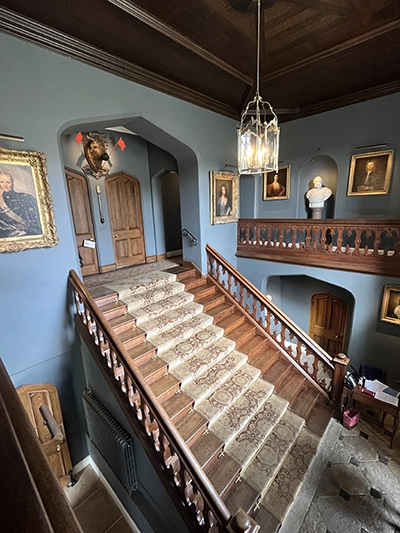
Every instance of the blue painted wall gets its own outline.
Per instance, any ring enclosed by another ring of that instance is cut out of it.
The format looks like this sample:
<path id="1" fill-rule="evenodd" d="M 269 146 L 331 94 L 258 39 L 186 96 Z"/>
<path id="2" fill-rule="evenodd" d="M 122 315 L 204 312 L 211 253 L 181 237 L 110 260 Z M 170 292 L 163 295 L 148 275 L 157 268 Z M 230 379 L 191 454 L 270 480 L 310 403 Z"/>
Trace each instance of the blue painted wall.
<path id="1" fill-rule="evenodd" d="M 227 258 L 235 264 L 234 247 L 236 224 L 212 227 L 209 221 L 209 171 L 221 169 L 225 163 L 235 160 L 236 130 L 234 121 L 58 55 L 4 34 L 0 34 L 1 70 L 8 73 L 0 84 L 1 116 L 2 132 L 24 136 L 24 145 L 1 140 L 3 148 L 43 151 L 47 158 L 48 179 L 54 204 L 55 220 L 60 241 L 56 247 L 0 254 L 0 298 L 3 315 L 0 327 L 1 341 L 0 354 L 16 386 L 26 383 L 50 381 L 58 385 L 73 462 L 79 461 L 86 453 L 80 398 L 82 375 L 80 353 L 76 341 L 71 294 L 67 282 L 69 268 L 79 271 L 72 220 L 64 174 L 64 165 L 77 170 L 81 147 L 76 144 L 73 132 L 124 125 L 139 134 L 140 139 L 131 140 L 125 152 L 116 152 L 112 159 L 114 167 L 131 173 L 140 180 L 144 210 L 147 254 L 156 253 L 152 211 L 148 142 L 158 146 L 170 154 L 177 162 L 180 180 L 182 216 L 182 224 L 193 232 L 202 242 L 197 248 L 183 242 L 185 259 L 193 261 L 205 271 L 206 267 L 204 244 L 209 242 L 216 247 L 222 241 Z M 96 222 L 96 238 L 102 243 L 100 257 L 101 264 L 113 263 L 111 237 L 106 225 L 101 226 Z M 91 180 L 92 193 L 97 182 Z M 93 211 L 97 214 L 97 206 L 93 203 Z"/>

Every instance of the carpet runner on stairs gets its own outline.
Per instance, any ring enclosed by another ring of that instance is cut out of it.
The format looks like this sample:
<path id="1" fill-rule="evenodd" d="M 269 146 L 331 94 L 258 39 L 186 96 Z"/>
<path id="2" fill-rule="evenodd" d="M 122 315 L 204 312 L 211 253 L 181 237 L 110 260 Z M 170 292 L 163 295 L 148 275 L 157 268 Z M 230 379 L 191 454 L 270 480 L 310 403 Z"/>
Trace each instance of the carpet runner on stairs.
<path id="1" fill-rule="evenodd" d="M 278 395 L 273 384 L 268 381 L 269 376 L 251 364 L 247 355 L 236 348 L 235 333 L 239 336 L 241 327 L 245 333 L 250 329 L 242 321 L 237 319 L 238 327 L 226 338 L 223 327 L 214 324 L 214 317 L 222 310 L 222 322 L 233 323 L 219 297 L 210 311 L 204 312 L 204 305 L 195 301 L 196 293 L 200 295 L 199 300 L 213 306 L 212 286 L 201 298 L 200 282 L 194 281 L 191 292 L 186 291 L 184 283 L 178 282 L 174 273 L 154 271 L 115 282 L 107 283 L 106 287 L 117 292 L 127 307 L 127 313 L 136 319 L 136 325 L 130 331 L 137 329 L 145 334 L 149 350 L 154 349 L 152 359 L 138 365 L 144 371 L 144 365 L 156 365 L 164 375 L 160 379 L 169 382 L 162 386 L 183 393 L 181 402 L 169 393 L 161 397 L 167 408 L 177 413 L 176 424 L 201 464 L 208 465 L 206 471 L 214 484 L 227 500 L 237 502 L 241 489 L 250 493 L 249 502 L 256 495 L 258 505 L 273 517 L 273 524 L 282 523 L 299 490 L 317 449 L 320 438 L 305 428 L 305 420 L 290 410 L 289 400 Z M 278 363 L 271 371 L 271 382 L 277 381 Z M 257 337 L 254 337 L 249 351 L 257 351 Z M 232 481 L 221 479 L 231 471 L 235 477 Z M 262 532 L 269 533 L 273 531 L 260 523 Z M 242 483 L 231 485 L 239 473 Z M 301 380 L 295 375 L 290 374 L 291 381 Z M 304 388 L 305 394 L 311 396 L 309 388 Z M 281 364 L 287 374 L 287 365 Z M 221 461 L 221 474 L 217 462 Z M 159 386 L 154 377 L 154 387 Z M 223 449 L 223 457 L 217 457 Z M 281 385 L 284 396 L 286 389 Z M 258 341 L 265 343 L 261 336 Z"/>

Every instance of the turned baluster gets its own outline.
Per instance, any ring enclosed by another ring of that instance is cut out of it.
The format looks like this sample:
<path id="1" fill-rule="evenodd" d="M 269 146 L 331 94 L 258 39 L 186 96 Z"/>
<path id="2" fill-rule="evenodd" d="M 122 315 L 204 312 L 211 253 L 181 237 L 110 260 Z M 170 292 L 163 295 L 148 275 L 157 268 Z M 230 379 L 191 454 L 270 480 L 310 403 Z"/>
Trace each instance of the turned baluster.
<path id="1" fill-rule="evenodd" d="M 343 241 L 343 237 L 344 227 L 340 227 L 339 229 L 338 227 L 338 233 L 337 244 L 336 253 L 340 254 Z"/>
<path id="2" fill-rule="evenodd" d="M 358 227 L 357 229 L 356 227 L 355 247 L 354 250 L 353 255 L 359 255 L 360 246 L 361 242 L 361 235 L 362 229 Z"/>
<path id="3" fill-rule="evenodd" d="M 184 472 L 184 482 L 185 486 L 184 491 L 186 501 L 189 506 L 193 505 L 194 507 L 196 519 L 199 525 L 202 526 L 205 524 L 205 518 L 203 513 L 204 509 L 204 500 L 201 494 L 194 488 L 192 476 L 190 474 L 186 469 Z"/>

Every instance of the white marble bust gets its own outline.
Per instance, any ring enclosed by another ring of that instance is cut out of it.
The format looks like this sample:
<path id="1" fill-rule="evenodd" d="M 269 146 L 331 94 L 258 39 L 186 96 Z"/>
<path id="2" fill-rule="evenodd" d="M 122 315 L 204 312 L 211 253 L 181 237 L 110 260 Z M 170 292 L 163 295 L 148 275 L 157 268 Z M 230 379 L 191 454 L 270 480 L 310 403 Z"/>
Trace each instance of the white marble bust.
<path id="1" fill-rule="evenodd" d="M 319 208 L 324 206 L 324 202 L 332 195 L 332 191 L 327 187 L 322 187 L 322 179 L 320 176 L 316 176 L 313 181 L 314 187 L 307 192 L 306 196 L 309 201 L 310 208 Z"/>

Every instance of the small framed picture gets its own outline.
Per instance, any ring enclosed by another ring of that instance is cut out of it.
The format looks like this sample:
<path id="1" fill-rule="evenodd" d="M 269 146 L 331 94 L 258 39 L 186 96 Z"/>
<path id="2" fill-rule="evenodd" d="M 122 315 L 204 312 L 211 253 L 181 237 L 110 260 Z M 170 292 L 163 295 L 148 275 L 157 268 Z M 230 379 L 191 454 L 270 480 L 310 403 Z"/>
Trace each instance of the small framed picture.
<path id="1" fill-rule="evenodd" d="M 385 285 L 384 288 L 382 303 L 380 320 L 386 322 L 393 324 L 400 325 L 400 285 Z"/>
<path id="2" fill-rule="evenodd" d="M 53 205 L 47 178 L 46 159 L 43 153 L 0 149 L 0 252 L 16 252 L 28 249 L 55 246 L 58 240 L 54 219 Z"/>
<path id="3" fill-rule="evenodd" d="M 290 165 L 288 165 L 279 167 L 278 173 L 272 171 L 264 174 L 263 185 L 263 200 L 284 200 L 289 199 L 290 193 Z"/>
<path id="4" fill-rule="evenodd" d="M 218 172 L 210 171 L 210 200 L 211 222 L 212 225 L 219 224 L 224 224 L 238 221 L 238 182 L 239 178 L 238 174 L 226 172 Z"/>
<path id="5" fill-rule="evenodd" d="M 381 195 L 388 194 L 393 164 L 394 150 L 386 150 L 388 151 L 373 152 L 357 155 L 353 155 L 351 159 L 347 195 L 352 196 Z"/>

